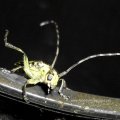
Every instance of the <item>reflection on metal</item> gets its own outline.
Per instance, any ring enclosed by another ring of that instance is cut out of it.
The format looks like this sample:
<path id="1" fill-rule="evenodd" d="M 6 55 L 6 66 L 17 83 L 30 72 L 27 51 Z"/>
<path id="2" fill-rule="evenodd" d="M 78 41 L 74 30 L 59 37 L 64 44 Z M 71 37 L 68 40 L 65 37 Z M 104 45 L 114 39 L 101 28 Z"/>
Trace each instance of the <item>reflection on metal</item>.
<path id="1" fill-rule="evenodd" d="M 35 86 L 32 86 L 27 88 L 27 94 L 29 98 L 30 102 L 29 104 L 32 105 L 36 106 L 36 107 L 52 111 L 70 115 L 75 116 L 79 116 L 95 118 L 105 118 L 120 119 L 120 99 L 106 97 L 93 95 L 79 92 L 68 89 L 66 89 L 62 92 L 67 95 L 70 96 L 70 99 L 68 100 L 67 101 L 60 97 L 60 96 L 58 93 L 58 86 L 51 94 L 47 95 L 46 95 L 44 91 L 39 84 Z M 24 102 L 22 96 L 22 87 L 26 80 L 27 79 L 19 75 L 12 73 L 6 69 L 0 68 L 0 95 L 19 101 Z"/>

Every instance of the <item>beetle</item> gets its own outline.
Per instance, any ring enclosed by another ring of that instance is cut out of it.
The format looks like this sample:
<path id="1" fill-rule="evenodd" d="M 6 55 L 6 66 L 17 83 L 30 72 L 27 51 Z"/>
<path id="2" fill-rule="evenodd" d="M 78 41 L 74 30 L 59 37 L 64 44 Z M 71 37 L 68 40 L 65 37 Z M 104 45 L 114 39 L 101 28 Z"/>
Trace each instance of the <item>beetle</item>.
<path id="1" fill-rule="evenodd" d="M 64 89 L 62 88 L 66 88 L 66 83 L 64 79 L 62 77 L 69 73 L 71 70 L 80 64 L 90 59 L 97 58 L 95 57 L 112 56 L 116 56 L 120 55 L 120 53 L 102 53 L 89 56 L 80 60 L 74 64 L 66 70 L 60 73 L 57 72 L 54 68 L 56 62 L 58 57 L 59 51 L 59 35 L 58 24 L 53 20 L 49 21 L 45 21 L 41 23 L 40 24 L 41 27 L 50 24 L 54 24 L 55 26 L 57 36 L 56 53 L 53 61 L 51 65 L 47 64 L 42 61 L 29 61 L 29 60 L 25 52 L 20 48 L 15 46 L 7 41 L 7 39 L 9 32 L 10 31 L 6 30 L 4 38 L 4 42 L 6 47 L 13 49 L 23 54 L 23 66 L 19 65 L 11 71 L 15 72 L 20 69 L 23 69 L 25 73 L 29 78 L 25 83 L 23 86 L 23 99 L 26 101 L 28 101 L 28 98 L 26 93 L 26 89 L 27 85 L 32 84 L 30 85 L 35 85 L 39 83 L 42 83 L 48 86 L 48 93 L 52 90 L 57 86 L 59 81 L 63 81 L 61 83 L 60 89 L 59 87 L 58 93 L 65 99 L 68 100 L 69 97 L 63 94 L 62 90 Z"/>

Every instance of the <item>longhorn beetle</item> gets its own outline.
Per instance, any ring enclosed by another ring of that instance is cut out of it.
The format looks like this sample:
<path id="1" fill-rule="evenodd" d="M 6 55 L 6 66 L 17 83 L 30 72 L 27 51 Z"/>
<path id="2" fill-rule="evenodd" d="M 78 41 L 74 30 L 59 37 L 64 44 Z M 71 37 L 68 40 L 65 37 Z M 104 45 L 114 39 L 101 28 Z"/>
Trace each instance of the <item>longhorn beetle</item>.
<path id="1" fill-rule="evenodd" d="M 58 57 L 59 51 L 59 32 L 57 23 L 55 21 L 51 20 L 52 21 L 46 21 L 41 23 L 40 26 L 42 26 L 50 24 L 54 24 L 55 26 L 57 37 L 57 43 L 56 54 L 53 61 L 51 65 L 47 64 L 42 61 L 29 61 L 27 56 L 25 52 L 21 49 L 11 44 L 12 43 L 7 42 L 7 37 L 10 31 L 6 30 L 4 38 L 5 46 L 9 48 L 13 49 L 22 53 L 23 55 L 23 66 L 19 65 L 11 71 L 15 71 L 14 72 L 20 69 L 23 69 L 25 73 L 29 78 L 25 83 L 23 86 L 23 98 L 25 101 L 29 101 L 28 100 L 26 92 L 26 89 L 27 85 L 31 84 L 34 85 L 39 83 L 43 83 L 47 85 L 48 87 L 48 92 L 56 87 L 59 81 L 62 81 L 61 85 L 58 91 L 58 92 L 63 98 L 67 100 L 68 98 L 67 96 L 63 94 L 62 90 L 66 87 L 66 83 L 64 79 L 62 79 L 62 77 L 69 73 L 71 70 L 80 64 L 90 59 L 97 58 L 95 57 L 112 56 L 116 56 L 120 55 L 120 53 L 109 53 L 97 54 L 89 56 L 80 60 L 74 64 L 66 70 L 62 72 L 59 74 L 54 68 L 56 62 Z"/>

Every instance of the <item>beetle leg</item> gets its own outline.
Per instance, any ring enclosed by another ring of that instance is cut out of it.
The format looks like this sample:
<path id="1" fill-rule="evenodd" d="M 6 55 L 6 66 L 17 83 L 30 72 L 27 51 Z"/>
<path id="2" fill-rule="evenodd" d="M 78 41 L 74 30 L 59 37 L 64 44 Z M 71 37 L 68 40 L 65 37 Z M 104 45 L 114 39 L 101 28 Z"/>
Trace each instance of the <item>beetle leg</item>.
<path id="1" fill-rule="evenodd" d="M 31 78 L 33 78 L 33 76 L 31 72 L 29 67 L 29 63 L 28 58 L 26 54 L 23 55 L 24 68 L 25 73 Z"/>
<path id="2" fill-rule="evenodd" d="M 12 70 L 10 71 L 15 72 L 20 69 L 24 67 L 23 66 L 19 66 L 17 67 L 12 69 Z"/>
<path id="3" fill-rule="evenodd" d="M 60 81 L 62 81 L 61 85 L 58 92 L 60 95 L 61 96 L 66 100 L 70 99 L 69 98 L 68 96 L 64 95 L 62 91 L 63 91 L 63 88 L 66 88 L 66 83 L 64 79 L 60 79 Z"/>
<path id="4" fill-rule="evenodd" d="M 24 69 L 25 73 L 31 78 L 32 78 L 32 73 L 30 71 L 29 67 L 29 63 L 28 58 L 25 52 L 21 49 L 20 48 L 13 45 L 7 41 L 7 39 L 9 32 L 7 29 L 4 37 L 5 46 L 9 48 L 13 49 L 22 53 L 23 53 L 23 57 Z"/>
<path id="5" fill-rule="evenodd" d="M 24 54 L 24 51 L 21 49 L 15 46 L 8 42 L 7 43 L 7 39 L 9 32 L 7 29 L 4 37 L 5 47 L 7 47 L 15 50 L 20 52 Z"/>
<path id="6" fill-rule="evenodd" d="M 29 103 L 29 99 L 27 98 L 26 89 L 28 85 L 34 85 L 38 83 L 39 81 L 39 79 L 28 79 L 23 86 L 22 91 L 23 89 L 23 99 L 28 103 Z"/>
<path id="7" fill-rule="evenodd" d="M 28 82 L 26 81 L 22 89 L 23 99 L 28 103 L 29 103 L 29 99 L 27 98 L 26 89 L 26 88 L 28 84 Z"/>

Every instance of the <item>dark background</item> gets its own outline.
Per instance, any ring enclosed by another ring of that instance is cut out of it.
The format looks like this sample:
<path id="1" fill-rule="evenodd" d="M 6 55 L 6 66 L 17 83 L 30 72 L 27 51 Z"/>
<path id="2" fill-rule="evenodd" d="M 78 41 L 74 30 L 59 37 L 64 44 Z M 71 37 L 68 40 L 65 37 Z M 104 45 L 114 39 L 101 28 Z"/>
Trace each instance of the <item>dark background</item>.
<path id="1" fill-rule="evenodd" d="M 13 68 L 13 64 L 17 61 L 22 60 L 22 54 L 4 47 L 4 43 L 3 39 L 4 37 L 5 29 L 10 29 L 10 34 L 8 38 L 10 42 L 19 47 L 23 49 L 27 54 L 30 60 L 42 60 L 47 63 L 51 64 L 55 54 L 56 46 L 56 35 L 55 30 L 53 25 L 49 25 L 42 28 L 39 26 L 40 22 L 48 20 L 54 20 L 58 23 L 60 32 L 60 53 L 55 67 L 59 73 L 65 70 L 73 64 L 79 60 L 90 55 L 94 54 L 112 52 L 120 52 L 120 12 L 119 1 L 115 0 L 1 0 L 0 3 L 0 63 L 0 67 L 4 67 L 9 69 Z M 105 57 L 93 59 L 82 64 L 77 67 L 64 77 L 67 83 L 67 86 L 72 89 L 83 92 L 101 95 L 120 98 L 119 88 L 120 84 L 120 57 L 118 56 L 116 57 Z"/>

